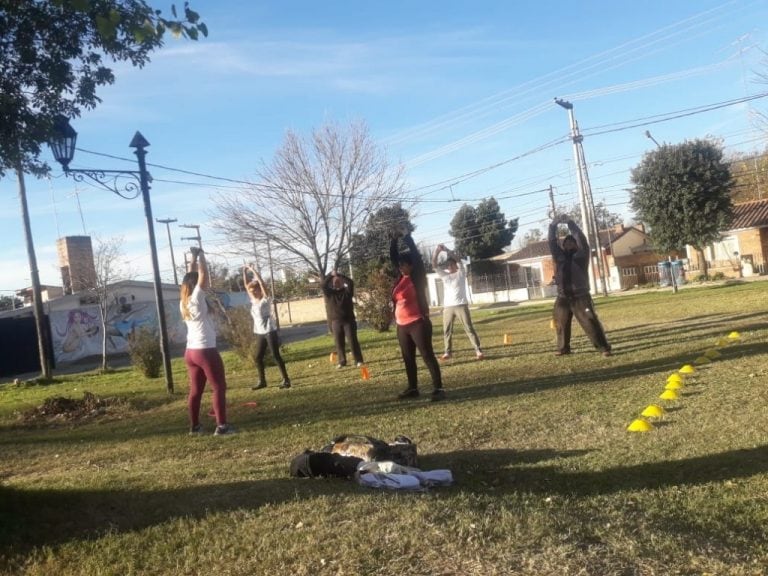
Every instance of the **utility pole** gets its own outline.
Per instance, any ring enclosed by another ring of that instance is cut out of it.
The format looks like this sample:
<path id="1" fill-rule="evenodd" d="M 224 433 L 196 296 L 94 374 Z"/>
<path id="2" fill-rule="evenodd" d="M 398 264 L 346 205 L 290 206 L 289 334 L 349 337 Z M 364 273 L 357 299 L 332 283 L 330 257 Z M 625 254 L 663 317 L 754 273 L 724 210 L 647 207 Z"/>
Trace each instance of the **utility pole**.
<path id="1" fill-rule="evenodd" d="M 183 224 L 179 227 L 193 229 L 197 230 L 196 231 L 196 236 L 188 237 L 184 237 L 180 240 L 194 240 L 198 243 L 198 247 L 202 249 L 202 245 L 200 233 L 200 225 L 192 224 Z"/>
<path id="2" fill-rule="evenodd" d="M 550 204 L 551 218 L 554 218 L 556 214 L 556 206 L 554 201 L 553 186 L 549 184 L 549 194 Z"/>
<path id="3" fill-rule="evenodd" d="M 179 285 L 175 261 L 169 224 L 177 222 L 177 219 L 168 219 L 170 218 L 162 219 L 156 219 L 157 223 L 162 223 L 166 225 L 170 252 L 174 278 L 174 284 Z"/>
<path id="4" fill-rule="evenodd" d="M 572 103 L 556 98 L 554 99 L 557 104 L 568 111 L 575 161 L 577 165 L 577 178 L 580 194 L 580 207 L 582 222 L 586 229 L 586 234 L 592 248 L 596 250 L 597 257 L 596 261 L 601 281 L 602 294 L 607 296 L 606 276 L 601 255 L 602 251 L 599 238 L 599 233 L 594 214 L 594 204 L 588 176 L 587 166 L 582 145 L 583 137 L 580 133 L 574 116 Z M 595 293 L 597 290 L 597 280 L 594 266 L 592 266 L 591 283 L 591 288 Z"/>
<path id="5" fill-rule="evenodd" d="M 45 326 L 42 299 L 42 294 L 36 257 L 32 236 L 24 176 L 22 165 L 19 160 L 16 169 L 24 230 L 32 285 L 34 318 L 36 327 L 41 376 L 45 380 L 51 380 L 51 364 L 48 353 L 47 338 L 48 331 Z"/>
<path id="6" fill-rule="evenodd" d="M 272 298 L 274 311 L 277 326 L 278 330 L 280 326 L 277 304 L 275 296 L 275 288 L 273 267 L 271 251 L 271 244 L 269 238 L 267 238 L 268 266 L 269 265 Z"/>

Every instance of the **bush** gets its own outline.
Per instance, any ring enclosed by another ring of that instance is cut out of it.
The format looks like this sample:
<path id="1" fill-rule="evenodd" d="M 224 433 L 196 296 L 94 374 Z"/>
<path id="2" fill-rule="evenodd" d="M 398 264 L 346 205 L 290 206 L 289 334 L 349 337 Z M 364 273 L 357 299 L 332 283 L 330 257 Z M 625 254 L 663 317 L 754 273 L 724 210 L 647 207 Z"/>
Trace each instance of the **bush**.
<path id="1" fill-rule="evenodd" d="M 360 288 L 356 290 L 358 303 L 358 317 L 380 332 L 387 332 L 390 328 L 392 316 L 391 305 L 392 278 L 384 272 L 378 269 L 373 269 L 364 277 Z"/>
<path id="2" fill-rule="evenodd" d="M 725 273 L 721 271 L 717 271 L 719 272 L 715 272 L 711 277 L 711 280 L 715 281 L 724 280 L 726 279 Z"/>
<path id="3" fill-rule="evenodd" d="M 229 344 L 238 356 L 244 360 L 250 360 L 253 364 L 255 348 L 255 336 L 253 333 L 253 321 L 251 316 L 249 307 L 237 307 L 227 310 L 228 321 L 220 324 L 220 337 Z"/>
<path id="4" fill-rule="evenodd" d="M 162 352 L 158 334 L 155 330 L 144 327 L 141 327 L 130 335 L 128 339 L 129 349 L 129 353 L 133 366 L 137 369 L 147 378 L 158 378 L 160 375 L 160 370 L 162 366 Z"/>

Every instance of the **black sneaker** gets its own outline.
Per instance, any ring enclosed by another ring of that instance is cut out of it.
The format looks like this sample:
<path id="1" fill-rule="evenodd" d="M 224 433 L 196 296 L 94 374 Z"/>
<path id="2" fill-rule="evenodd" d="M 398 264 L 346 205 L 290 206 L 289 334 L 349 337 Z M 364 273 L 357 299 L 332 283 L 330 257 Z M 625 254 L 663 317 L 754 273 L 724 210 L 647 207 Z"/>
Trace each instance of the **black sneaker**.
<path id="1" fill-rule="evenodd" d="M 260 381 L 255 385 L 251 387 L 252 390 L 256 390 L 266 388 L 267 386 L 266 382 L 262 381 Z"/>
<path id="2" fill-rule="evenodd" d="M 203 429 L 201 424 L 197 424 L 197 425 L 191 427 L 189 433 L 190 436 L 198 436 L 202 434 L 203 434 Z"/>
<path id="3" fill-rule="evenodd" d="M 290 380 L 286 379 L 284 379 L 280 385 L 279 388 L 282 389 L 286 389 L 291 388 L 291 384 Z"/>
<path id="4" fill-rule="evenodd" d="M 436 388 L 438 389 L 434 389 L 431 395 L 431 401 L 438 401 L 443 400 L 446 398 L 446 394 L 444 389 L 442 388 Z"/>
<path id="5" fill-rule="evenodd" d="M 418 398 L 420 394 L 418 388 L 408 388 L 398 394 L 398 399 L 407 399 Z"/>

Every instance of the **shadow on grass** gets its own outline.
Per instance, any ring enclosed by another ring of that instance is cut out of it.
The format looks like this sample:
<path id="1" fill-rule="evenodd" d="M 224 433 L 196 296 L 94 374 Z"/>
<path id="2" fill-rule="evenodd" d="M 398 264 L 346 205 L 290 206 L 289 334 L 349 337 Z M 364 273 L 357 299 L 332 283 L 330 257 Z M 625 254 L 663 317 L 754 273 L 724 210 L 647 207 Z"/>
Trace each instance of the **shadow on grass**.
<path id="1" fill-rule="evenodd" d="M 561 471 L 554 465 L 528 467 L 524 465 L 546 459 L 548 451 L 521 452 L 509 449 L 461 451 L 427 455 L 419 458 L 421 469 L 448 468 L 453 470 L 458 489 L 481 493 L 492 490 L 495 494 L 509 492 L 526 492 L 544 494 L 559 494 L 582 497 L 612 494 L 625 491 L 652 490 L 673 486 L 691 486 L 750 477 L 768 472 L 768 444 L 753 448 L 724 452 L 680 460 L 664 461 L 617 467 L 596 471 L 573 472 Z M 576 450 L 573 454 L 552 452 L 549 458 L 560 458 L 580 455 Z"/>
<path id="2" fill-rule="evenodd" d="M 275 480 L 245 481 L 162 490 L 20 490 L 0 486 L 0 563 L 12 563 L 36 547 L 58 545 L 69 541 L 96 538 L 102 535 L 140 530 L 176 519 L 198 520 L 211 514 L 237 510 L 256 510 L 263 506 L 327 495 L 347 498 L 371 494 L 346 480 L 299 480 L 286 477 Z M 421 469 L 448 468 L 453 471 L 456 485 L 446 490 L 498 495 L 508 493 L 558 494 L 580 497 L 608 495 L 624 491 L 653 490 L 673 486 L 691 486 L 749 477 L 768 472 L 768 445 L 686 459 L 622 466 L 596 471 L 570 472 L 559 470 L 556 463 L 539 467 L 540 462 L 582 456 L 586 451 L 531 450 L 521 451 L 506 449 L 459 451 L 427 455 L 420 458 Z"/>

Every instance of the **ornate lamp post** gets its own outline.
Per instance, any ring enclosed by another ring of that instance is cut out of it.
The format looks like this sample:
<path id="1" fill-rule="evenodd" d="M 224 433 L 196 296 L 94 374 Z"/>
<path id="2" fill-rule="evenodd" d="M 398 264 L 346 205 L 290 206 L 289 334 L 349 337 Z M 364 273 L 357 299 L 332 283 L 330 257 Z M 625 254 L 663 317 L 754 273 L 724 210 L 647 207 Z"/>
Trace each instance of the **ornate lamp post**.
<path id="1" fill-rule="evenodd" d="M 54 135 L 49 144 L 56 160 L 61 164 L 65 174 L 81 182 L 87 178 L 109 191 L 126 199 L 132 199 L 141 194 L 143 202 L 148 231 L 152 262 L 157 313 L 165 378 L 168 392 L 173 393 L 173 383 L 165 314 L 149 191 L 150 178 L 145 164 L 146 148 L 150 143 L 137 131 L 129 145 L 134 150 L 138 163 L 138 171 L 124 170 L 92 170 L 70 169 L 69 164 L 74 156 L 77 134 L 66 117 L 60 117 L 55 128 Z M 127 181 L 122 180 L 127 177 Z"/>

